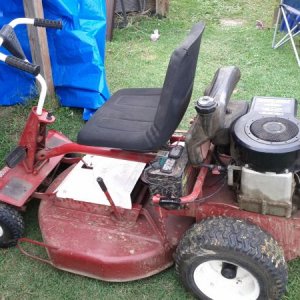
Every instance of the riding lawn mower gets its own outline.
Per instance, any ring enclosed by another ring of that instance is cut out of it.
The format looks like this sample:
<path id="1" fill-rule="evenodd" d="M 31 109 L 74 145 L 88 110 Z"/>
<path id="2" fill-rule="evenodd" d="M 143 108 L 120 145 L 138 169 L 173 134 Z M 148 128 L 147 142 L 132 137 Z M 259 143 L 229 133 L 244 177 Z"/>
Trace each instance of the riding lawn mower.
<path id="1" fill-rule="evenodd" d="M 204 29 L 204 23 L 195 24 L 186 39 L 172 54 L 162 88 L 134 88 L 117 91 L 81 129 L 76 143 L 71 141 L 64 134 L 46 127 L 55 121 L 55 117 L 43 108 L 47 87 L 38 67 L 27 61 L 14 31 L 15 25 L 26 24 L 44 27 L 61 28 L 61 21 L 22 18 L 5 25 L 0 32 L 0 44 L 14 56 L 0 55 L 0 60 L 9 65 L 34 75 L 41 87 L 38 105 L 32 108 L 16 148 L 8 155 L 0 175 L 0 246 L 4 248 L 17 245 L 24 254 L 62 270 L 106 281 L 121 282 L 135 280 L 151 276 L 175 264 L 176 272 L 187 289 L 199 299 L 280 299 L 285 292 L 287 281 L 287 262 L 300 255 L 300 173 L 300 123 L 296 117 L 297 101 L 293 98 L 264 97 L 256 96 L 250 102 L 229 100 L 240 78 L 239 68 L 232 66 L 218 69 L 211 83 L 195 104 L 196 115 L 187 131 L 176 130 L 189 104 L 192 93 L 201 39 Z M 31 199 L 40 199 L 38 218 L 43 242 L 35 241 L 24 237 L 24 221 L 21 213 Z M 27 243 L 45 248 L 48 258 L 38 257 L 23 247 Z"/>

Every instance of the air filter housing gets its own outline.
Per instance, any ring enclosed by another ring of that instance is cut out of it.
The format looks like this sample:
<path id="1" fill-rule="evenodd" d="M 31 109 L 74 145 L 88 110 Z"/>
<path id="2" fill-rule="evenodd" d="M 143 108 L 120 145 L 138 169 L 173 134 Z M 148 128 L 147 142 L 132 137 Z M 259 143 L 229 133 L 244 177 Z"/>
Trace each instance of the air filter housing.
<path id="1" fill-rule="evenodd" d="M 292 171 L 300 167 L 300 157 L 299 153 L 300 147 L 300 122 L 296 119 L 297 107 L 297 103 L 295 99 L 289 98 L 261 97 L 254 97 L 251 104 L 249 112 L 238 120 L 233 127 L 233 138 L 235 142 L 235 155 L 243 164 L 247 164 L 255 170 L 266 172 L 268 171 L 281 173 L 287 170 Z"/>

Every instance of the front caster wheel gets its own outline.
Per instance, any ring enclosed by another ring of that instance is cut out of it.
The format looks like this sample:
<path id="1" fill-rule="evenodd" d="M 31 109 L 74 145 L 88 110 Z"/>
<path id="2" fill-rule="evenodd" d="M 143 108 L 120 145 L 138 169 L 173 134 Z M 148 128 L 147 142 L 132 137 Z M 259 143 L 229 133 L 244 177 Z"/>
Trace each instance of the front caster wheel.
<path id="1" fill-rule="evenodd" d="M 265 300 L 269 299 L 276 300 L 280 299 L 285 291 L 287 280 L 287 267 L 282 250 L 275 240 L 268 234 L 255 225 L 242 220 L 224 217 L 215 217 L 206 219 L 190 228 L 181 241 L 176 252 L 176 269 L 185 287 L 193 293 L 197 298 L 206 300 L 210 299 L 217 300 L 229 299 L 234 300 Z"/>
<path id="2" fill-rule="evenodd" d="M 0 248 L 6 248 L 11 247 L 16 245 L 18 239 L 22 237 L 24 230 L 24 222 L 22 217 L 18 211 L 12 207 L 7 205 L 8 204 L 0 203 Z"/>

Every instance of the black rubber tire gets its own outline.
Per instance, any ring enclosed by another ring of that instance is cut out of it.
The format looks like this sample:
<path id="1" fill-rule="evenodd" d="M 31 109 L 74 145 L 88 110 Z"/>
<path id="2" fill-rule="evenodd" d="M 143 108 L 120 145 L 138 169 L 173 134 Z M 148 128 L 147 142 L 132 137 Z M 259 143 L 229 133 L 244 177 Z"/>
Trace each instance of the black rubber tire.
<path id="1" fill-rule="evenodd" d="M 16 245 L 18 239 L 22 237 L 24 232 L 24 222 L 23 218 L 19 212 L 14 208 L 6 204 L 2 203 L 0 203 L 0 224 L 2 236 L 1 234 L 0 239 L 0 248 L 6 248 L 11 247 Z"/>
<path id="2" fill-rule="evenodd" d="M 239 266 L 245 269 L 255 277 L 260 287 L 258 300 L 277 300 L 281 298 L 285 291 L 287 282 L 287 267 L 282 249 L 271 236 L 256 225 L 246 221 L 225 217 L 212 217 L 204 220 L 193 225 L 186 233 L 179 244 L 176 253 L 176 270 L 186 288 L 198 298 L 206 300 L 210 298 L 201 291 L 201 287 L 197 286 L 194 280 L 194 271 L 202 263 L 212 260 L 222 260 Z M 230 299 L 230 295 L 224 295 L 224 299 Z"/>

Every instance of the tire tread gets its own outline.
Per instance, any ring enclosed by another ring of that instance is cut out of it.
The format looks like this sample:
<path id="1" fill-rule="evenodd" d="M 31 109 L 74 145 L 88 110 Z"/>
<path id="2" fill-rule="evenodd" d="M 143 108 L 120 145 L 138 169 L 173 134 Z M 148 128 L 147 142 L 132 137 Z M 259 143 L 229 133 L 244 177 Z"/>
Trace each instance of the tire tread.
<path id="1" fill-rule="evenodd" d="M 256 225 L 247 221 L 243 220 L 226 217 L 212 217 L 195 224 L 188 230 L 179 244 L 176 253 L 175 261 L 176 265 L 176 272 L 180 275 L 181 266 L 186 258 L 192 255 L 203 255 L 203 252 L 217 248 L 221 248 L 228 251 L 233 251 L 238 255 L 245 255 L 252 258 L 257 264 L 262 265 L 274 281 L 272 300 L 279 299 L 284 294 L 287 282 L 287 265 L 285 261 L 283 251 L 274 238 L 269 234 Z"/>
<path id="2" fill-rule="evenodd" d="M 24 230 L 25 227 L 23 218 L 19 212 L 14 208 L 4 203 L 0 203 L 0 222 L 11 230 L 12 239 L 8 241 L 0 242 L 0 248 L 4 248 L 11 247 L 16 245 L 18 239 L 23 236 Z"/>

